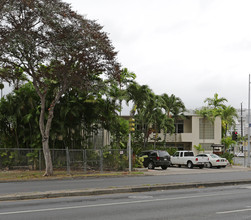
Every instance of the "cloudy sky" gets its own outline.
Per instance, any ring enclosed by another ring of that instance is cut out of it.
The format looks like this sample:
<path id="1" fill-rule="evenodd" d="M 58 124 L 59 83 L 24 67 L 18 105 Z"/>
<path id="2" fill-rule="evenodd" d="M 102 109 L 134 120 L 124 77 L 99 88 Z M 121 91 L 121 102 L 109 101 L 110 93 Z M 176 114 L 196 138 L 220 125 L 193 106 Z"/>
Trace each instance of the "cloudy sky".
<path id="1" fill-rule="evenodd" d="M 241 102 L 243 102 L 243 108 L 247 107 L 248 101 L 248 84 L 251 71 L 251 1 L 247 0 L 126 0 L 63 0 L 72 4 L 72 8 L 89 19 L 95 20 L 104 27 L 104 31 L 108 33 L 110 38 L 118 52 L 118 59 L 122 66 L 136 73 L 138 84 L 147 84 L 157 94 L 174 94 L 182 99 L 187 108 L 197 108 L 202 106 L 206 97 L 213 97 L 214 93 L 218 93 L 220 97 L 228 98 L 228 104 L 240 109 Z"/>
<path id="2" fill-rule="evenodd" d="M 182 99 L 188 109 L 194 109 L 203 106 L 205 98 L 212 97 L 216 93 L 228 99 L 228 104 L 240 109 L 241 102 L 244 108 L 248 108 L 248 93 L 249 75 L 251 71 L 251 0 L 62 0 L 71 4 L 74 10 L 88 18 L 96 21 L 103 26 L 103 30 L 107 32 L 118 54 L 118 60 L 122 66 L 137 74 L 137 82 L 142 85 L 147 84 L 155 93 L 160 95 L 164 93 L 173 94 Z M 3 92 L 7 94 L 7 89 Z"/>

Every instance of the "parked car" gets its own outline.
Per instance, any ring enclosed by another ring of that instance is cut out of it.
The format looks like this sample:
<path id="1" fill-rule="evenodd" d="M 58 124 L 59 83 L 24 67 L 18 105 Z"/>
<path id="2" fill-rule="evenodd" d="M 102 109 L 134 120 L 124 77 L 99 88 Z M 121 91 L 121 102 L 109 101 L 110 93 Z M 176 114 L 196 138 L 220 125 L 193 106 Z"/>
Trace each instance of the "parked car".
<path id="1" fill-rule="evenodd" d="M 196 155 L 198 156 L 196 157 L 207 158 L 208 162 L 208 167 L 212 168 L 213 167 L 221 168 L 221 167 L 225 168 L 227 166 L 228 162 L 229 161 L 225 158 L 223 158 L 215 154 L 198 154 L 200 155 Z"/>
<path id="2" fill-rule="evenodd" d="M 195 166 L 200 168 L 200 169 L 204 168 L 205 164 L 209 161 L 207 159 L 200 157 L 195 156 L 193 152 L 194 151 L 177 151 L 171 158 L 171 164 L 174 165 L 178 165 L 180 168 L 183 164 L 183 166 L 186 166 L 191 169 Z"/>
<path id="3" fill-rule="evenodd" d="M 164 170 L 168 168 L 166 167 L 169 167 L 171 162 L 170 161 L 170 156 L 167 151 L 159 150 L 147 150 L 149 151 L 145 151 L 141 152 L 139 156 L 144 158 L 143 164 L 145 168 L 148 167 L 148 169 L 153 169 L 156 167 L 160 167 Z"/>

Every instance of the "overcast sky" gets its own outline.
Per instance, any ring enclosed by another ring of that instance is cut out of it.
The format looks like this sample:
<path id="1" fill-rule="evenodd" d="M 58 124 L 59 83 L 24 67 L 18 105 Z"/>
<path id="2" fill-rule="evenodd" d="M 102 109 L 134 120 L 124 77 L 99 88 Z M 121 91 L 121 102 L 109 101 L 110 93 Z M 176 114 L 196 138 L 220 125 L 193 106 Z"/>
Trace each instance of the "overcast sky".
<path id="1" fill-rule="evenodd" d="M 136 81 L 141 85 L 146 84 L 158 95 L 165 93 L 174 95 L 181 98 L 188 109 L 194 109 L 203 106 L 205 98 L 212 97 L 216 93 L 228 99 L 228 104 L 240 109 L 241 101 L 244 108 L 248 108 L 248 91 L 249 75 L 251 71 L 251 0 L 245 0 L 62 0 L 71 4 L 74 10 L 88 18 L 96 21 L 103 26 L 103 30 L 108 33 L 118 55 L 118 61 L 125 67 L 137 75 Z"/>
<path id="2" fill-rule="evenodd" d="M 251 0 L 125 0 L 63 0 L 72 4 L 72 8 L 89 19 L 95 20 L 104 27 L 104 31 L 108 33 L 118 54 L 118 60 L 123 66 L 136 73 L 138 84 L 147 84 L 157 94 L 174 94 L 182 99 L 187 108 L 197 108 L 203 106 L 205 98 L 213 97 L 214 93 L 218 93 L 220 97 L 228 98 L 228 104 L 240 109 L 241 102 L 243 102 L 243 108 L 247 107 L 248 101 L 248 78 L 251 71 Z"/>

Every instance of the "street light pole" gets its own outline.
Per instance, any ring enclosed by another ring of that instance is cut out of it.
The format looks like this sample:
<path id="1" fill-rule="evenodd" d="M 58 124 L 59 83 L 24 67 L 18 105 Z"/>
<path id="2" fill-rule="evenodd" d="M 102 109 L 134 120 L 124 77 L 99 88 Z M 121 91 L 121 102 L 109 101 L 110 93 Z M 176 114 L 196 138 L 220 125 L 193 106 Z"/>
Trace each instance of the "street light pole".
<path id="1" fill-rule="evenodd" d="M 250 167 L 250 73 L 249 75 L 249 85 L 248 100 L 248 156 L 247 163 L 247 167 Z"/>
<path id="2" fill-rule="evenodd" d="M 242 102 L 241 105 L 241 138 L 243 138 L 243 115 Z M 243 141 L 243 140 L 242 139 L 242 141 Z"/>

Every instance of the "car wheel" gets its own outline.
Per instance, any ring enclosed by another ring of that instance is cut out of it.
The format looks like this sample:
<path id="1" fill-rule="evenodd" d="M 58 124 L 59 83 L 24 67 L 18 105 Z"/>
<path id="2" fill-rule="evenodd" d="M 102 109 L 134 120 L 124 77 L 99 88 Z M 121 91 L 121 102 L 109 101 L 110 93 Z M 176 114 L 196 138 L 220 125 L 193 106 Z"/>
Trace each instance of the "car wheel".
<path id="1" fill-rule="evenodd" d="M 212 165 L 210 161 L 208 164 L 209 169 L 210 168 L 212 168 Z"/>
<path id="2" fill-rule="evenodd" d="M 198 167 L 201 169 L 205 168 L 204 167 L 203 165 Z"/>
<path id="3" fill-rule="evenodd" d="M 164 170 L 166 170 L 168 166 L 164 165 L 160 167 Z"/>
<path id="4" fill-rule="evenodd" d="M 154 169 L 154 163 L 153 162 L 149 162 L 148 167 L 148 169 Z"/>
<path id="5" fill-rule="evenodd" d="M 193 163 L 190 161 L 187 162 L 187 167 L 190 169 L 194 168 L 193 167 Z"/>

